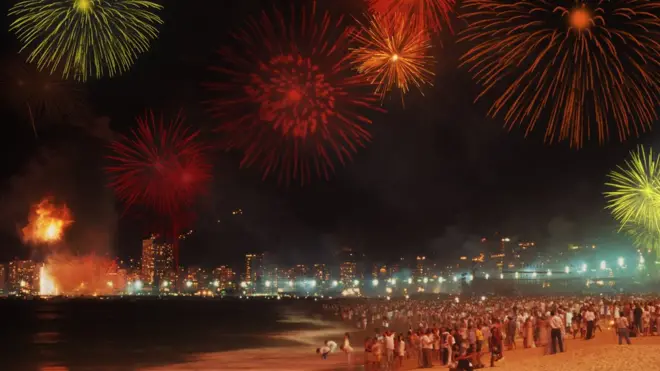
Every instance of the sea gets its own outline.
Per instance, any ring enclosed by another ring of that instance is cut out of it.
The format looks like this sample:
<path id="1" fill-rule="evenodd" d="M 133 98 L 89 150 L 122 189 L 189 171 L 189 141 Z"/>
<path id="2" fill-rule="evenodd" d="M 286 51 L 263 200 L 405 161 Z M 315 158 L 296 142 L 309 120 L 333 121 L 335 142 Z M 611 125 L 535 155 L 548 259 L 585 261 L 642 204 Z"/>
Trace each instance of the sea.
<path id="1" fill-rule="evenodd" d="M 160 298 L 96 298 L 0 299 L 0 371 L 127 371 L 156 366 L 181 363 L 199 354 L 251 348 L 297 345 L 294 341 L 270 338 L 268 334 L 315 328 L 313 323 L 285 321 L 293 313 L 299 316 L 320 316 L 320 303 L 308 300 Z"/>

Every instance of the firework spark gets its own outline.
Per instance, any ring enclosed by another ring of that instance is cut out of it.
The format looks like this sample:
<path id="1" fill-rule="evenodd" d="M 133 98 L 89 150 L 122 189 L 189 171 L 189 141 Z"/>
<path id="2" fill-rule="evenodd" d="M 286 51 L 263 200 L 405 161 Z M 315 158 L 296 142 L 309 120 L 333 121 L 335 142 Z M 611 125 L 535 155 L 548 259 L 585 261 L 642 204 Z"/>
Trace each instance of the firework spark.
<path id="1" fill-rule="evenodd" d="M 656 252 L 660 252 L 660 231 L 638 226 L 633 225 L 629 225 L 624 228 L 627 234 L 632 237 L 633 243 L 634 246 L 640 249 L 644 249 L 648 252 L 654 251 Z"/>
<path id="2" fill-rule="evenodd" d="M 606 185 L 611 189 L 604 194 L 608 200 L 607 208 L 611 210 L 613 216 L 621 225 L 622 230 L 629 227 L 637 230 L 636 234 L 640 234 L 645 229 L 660 231 L 660 156 L 654 155 L 652 150 L 646 151 L 640 146 L 636 152 L 632 152 L 624 166 L 619 166 L 608 175 L 609 181 Z"/>
<path id="3" fill-rule="evenodd" d="M 41 244 L 46 244 L 55 243 L 61 241 L 67 228 L 74 223 L 71 212 L 65 204 L 59 205 L 54 203 L 52 198 L 48 197 L 32 207 L 28 219 L 28 224 L 21 230 L 22 238 L 24 243 Z"/>
<path id="4" fill-rule="evenodd" d="M 127 208 L 135 204 L 145 206 L 155 211 L 173 216 L 204 190 L 210 178 L 211 166 L 206 158 L 207 147 L 199 141 L 199 131 L 188 129 L 183 123 L 185 118 L 180 114 L 173 120 L 166 124 L 162 114 L 158 120 L 151 111 L 143 117 L 137 117 L 138 128 L 132 131 L 132 137 L 123 136 L 111 143 L 110 148 L 113 153 L 107 157 L 114 163 L 105 169 L 111 177 L 111 186 L 121 200 L 125 202 Z"/>
<path id="5" fill-rule="evenodd" d="M 345 55 L 350 33 L 343 25 L 343 17 L 334 20 L 328 12 L 317 18 L 315 1 L 309 13 L 304 7 L 299 18 L 292 6 L 288 21 L 276 8 L 270 15 L 264 11 L 259 19 L 250 18 L 246 27 L 233 36 L 243 45 L 239 48 L 220 50 L 224 65 L 210 68 L 221 73 L 224 81 L 205 84 L 209 90 L 220 93 L 218 98 L 208 102 L 212 113 L 224 121 L 217 130 L 227 136 L 226 148 L 243 150 L 242 166 L 260 165 L 265 179 L 270 173 L 277 173 L 281 182 L 297 178 L 303 184 L 313 173 L 328 178 L 335 168 L 335 161 L 343 164 L 371 138 L 366 128 L 372 122 L 364 113 L 374 109 L 378 99 L 371 91 L 369 83 L 361 76 L 353 76 L 350 72 L 351 66 Z"/>
<path id="6" fill-rule="evenodd" d="M 159 10 L 163 7 L 151 1 L 141 0 L 24 0 L 19 2 L 10 9 L 9 16 L 15 18 L 9 27 L 17 36 L 23 47 L 21 51 L 28 49 L 30 53 L 27 61 L 36 64 L 40 70 L 47 69 L 51 74 L 61 69 L 62 76 L 66 79 L 71 76 L 78 80 L 84 81 L 89 77 L 99 78 L 105 74 L 111 77 L 124 72 L 130 68 L 139 54 L 147 51 L 151 41 L 157 37 L 158 33 L 157 25 L 162 23 L 161 18 L 153 12 Z"/>
<path id="7" fill-rule="evenodd" d="M 468 65 L 476 80 L 483 88 L 478 99 L 489 93 L 497 96 L 489 112 L 493 118 L 503 111 L 506 127 L 524 126 L 529 134 L 538 122 L 547 120 L 545 136 L 547 142 L 569 140 L 571 146 L 580 147 L 594 129 L 601 144 L 609 138 L 610 126 L 614 121 L 620 141 L 648 129 L 656 118 L 655 103 L 660 97 L 660 4 L 656 2 L 635 0 L 600 1 L 572 0 L 503 1 L 487 0 L 466 0 L 464 18 L 470 23 L 459 41 L 477 43 L 462 58 L 462 65 Z"/>
<path id="8" fill-rule="evenodd" d="M 450 17 L 456 2 L 455 0 L 368 0 L 369 7 L 372 12 L 387 16 L 399 13 L 414 17 L 420 21 L 417 25 L 428 31 L 437 32 L 441 31 L 445 26 L 452 32 Z"/>
<path id="9" fill-rule="evenodd" d="M 2 77 L 0 83 L 3 87 L 5 101 L 16 111 L 24 114 L 31 124 L 36 138 L 37 136 L 37 120 L 56 122 L 82 109 L 82 89 L 76 84 L 61 80 L 45 73 L 38 71 L 32 66 L 28 65 L 22 61 L 18 62 L 12 59 L 3 70 Z"/>
<path id="10" fill-rule="evenodd" d="M 390 15 L 375 14 L 370 16 L 369 25 L 356 33 L 354 37 L 357 47 L 351 50 L 350 57 L 357 71 L 365 76 L 372 84 L 376 85 L 375 93 L 383 99 L 395 87 L 399 89 L 403 95 L 409 91 L 411 84 L 421 90 L 422 85 L 432 85 L 434 74 L 431 69 L 434 62 L 431 52 L 431 42 L 427 32 L 415 25 L 415 19 L 400 13 Z"/>

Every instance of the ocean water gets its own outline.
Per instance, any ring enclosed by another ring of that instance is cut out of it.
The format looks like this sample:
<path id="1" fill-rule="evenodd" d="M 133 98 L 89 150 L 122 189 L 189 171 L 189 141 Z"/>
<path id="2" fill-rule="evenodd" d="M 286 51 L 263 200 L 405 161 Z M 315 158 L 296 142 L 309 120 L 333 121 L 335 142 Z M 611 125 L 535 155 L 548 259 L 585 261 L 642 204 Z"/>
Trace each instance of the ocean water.
<path id="1" fill-rule="evenodd" d="M 201 353 L 272 346 L 298 345 L 291 340 L 274 340 L 266 335 L 308 328 L 313 329 L 314 324 L 294 323 L 284 320 L 292 313 L 311 313 L 318 310 L 318 303 L 301 301 L 206 299 L 150 299 L 146 298 L 98 299 L 54 299 L 15 300 L 11 299 L 0 300 L 0 371 L 24 371 L 133 370 L 143 367 L 183 362 Z"/>

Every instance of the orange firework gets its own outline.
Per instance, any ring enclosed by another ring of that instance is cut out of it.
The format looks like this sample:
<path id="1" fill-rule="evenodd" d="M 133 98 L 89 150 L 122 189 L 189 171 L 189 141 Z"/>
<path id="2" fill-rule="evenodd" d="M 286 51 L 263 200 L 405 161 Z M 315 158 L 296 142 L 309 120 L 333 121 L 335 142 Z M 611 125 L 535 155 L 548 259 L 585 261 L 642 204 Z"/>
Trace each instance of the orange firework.
<path id="1" fill-rule="evenodd" d="M 408 92 L 412 84 L 420 89 L 423 84 L 431 85 L 434 75 L 432 71 L 433 59 L 431 53 L 431 43 L 427 31 L 415 26 L 415 18 L 397 13 L 389 16 L 376 13 L 370 17 L 369 25 L 354 35 L 354 39 L 358 46 L 351 50 L 351 59 L 357 71 L 365 76 L 372 84 L 376 85 L 375 93 L 382 98 L 395 87 L 401 91 L 402 95 Z"/>
<path id="2" fill-rule="evenodd" d="M 58 205 L 54 203 L 52 198 L 44 198 L 41 202 L 33 206 L 28 217 L 28 224 L 21 230 L 23 243 L 44 244 L 57 242 L 62 239 L 66 228 L 73 224 L 72 214 L 66 204 Z"/>
<path id="3" fill-rule="evenodd" d="M 600 144 L 609 138 L 610 124 L 614 121 L 620 141 L 647 130 L 656 119 L 655 104 L 660 97 L 660 3 L 636 0 L 599 1 L 575 0 L 498 1 L 490 0 L 466 0 L 464 18 L 470 23 L 461 38 L 463 42 L 477 43 L 462 57 L 462 65 L 469 65 L 475 79 L 483 88 L 477 99 L 489 93 L 496 97 L 489 113 L 493 118 L 503 110 L 506 127 L 510 129 L 515 126 L 524 126 L 528 134 L 538 122 L 547 122 L 545 137 L 548 142 L 569 140 L 572 147 L 578 147 L 596 131 Z"/>
<path id="4" fill-rule="evenodd" d="M 416 18 L 420 20 L 419 26 L 429 31 L 438 32 L 442 30 L 445 25 L 452 32 L 450 17 L 456 2 L 455 0 L 368 0 L 368 4 L 371 11 L 383 15 L 392 15 L 396 13 L 402 13 Z"/>

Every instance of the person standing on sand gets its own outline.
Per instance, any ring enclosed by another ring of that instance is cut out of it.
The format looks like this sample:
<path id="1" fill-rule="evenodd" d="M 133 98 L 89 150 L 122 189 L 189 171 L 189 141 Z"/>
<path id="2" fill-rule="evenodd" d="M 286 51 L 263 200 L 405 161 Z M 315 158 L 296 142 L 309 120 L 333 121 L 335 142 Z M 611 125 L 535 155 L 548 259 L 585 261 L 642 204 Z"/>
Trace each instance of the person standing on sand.
<path id="1" fill-rule="evenodd" d="M 350 336 L 348 332 L 346 332 L 344 336 L 343 343 L 341 347 L 341 350 L 346 354 L 347 360 L 347 364 L 350 366 L 352 363 L 352 355 L 353 349 L 350 344 Z"/>
<path id="2" fill-rule="evenodd" d="M 491 353 L 491 359 L 490 366 L 493 367 L 495 366 L 495 362 L 503 359 L 503 348 L 502 333 L 501 333 L 499 320 L 495 320 L 495 322 L 491 330 L 491 334 L 489 346 Z"/>
<path id="3" fill-rule="evenodd" d="M 564 352 L 563 345 L 563 338 L 562 334 L 563 322 L 560 316 L 553 311 L 551 313 L 550 325 L 551 331 L 551 340 L 552 344 L 551 353 L 556 355 L 557 349 L 557 345 L 558 343 L 560 352 Z"/>
<path id="4" fill-rule="evenodd" d="M 622 346 L 622 341 L 625 337 L 625 339 L 628 345 L 631 345 L 631 343 L 629 335 L 629 324 L 627 318 L 623 315 L 622 311 L 621 314 L 619 318 L 618 318 L 616 322 L 618 338 L 618 344 Z"/>
<path id="5" fill-rule="evenodd" d="M 639 303 L 637 303 L 633 311 L 634 321 L 633 323 L 635 327 L 637 333 L 641 336 L 642 332 L 643 332 L 642 319 L 643 311 Z"/>
<path id="6" fill-rule="evenodd" d="M 433 368 L 432 361 L 433 340 L 432 337 L 432 330 L 428 329 L 421 339 L 422 340 L 423 362 L 423 368 Z"/>
<path id="7" fill-rule="evenodd" d="M 395 334 L 387 330 L 384 334 L 386 357 L 387 369 L 391 369 L 394 364 L 395 342 Z"/>
<path id="8" fill-rule="evenodd" d="M 584 317 L 587 323 L 587 331 L 585 339 L 590 340 L 593 336 L 594 327 L 595 315 L 590 307 L 589 307 L 585 313 Z"/>

